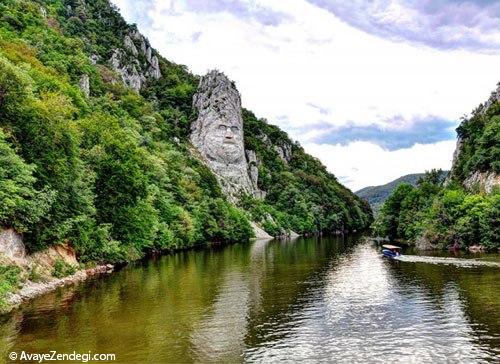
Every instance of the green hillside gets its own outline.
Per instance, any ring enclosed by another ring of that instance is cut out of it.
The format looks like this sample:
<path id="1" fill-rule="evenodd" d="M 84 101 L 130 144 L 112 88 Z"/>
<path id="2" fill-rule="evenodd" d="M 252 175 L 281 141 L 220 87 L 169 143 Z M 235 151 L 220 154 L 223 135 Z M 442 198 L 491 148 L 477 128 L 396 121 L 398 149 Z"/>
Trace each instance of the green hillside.
<path id="1" fill-rule="evenodd" d="M 141 257 L 146 251 L 181 248 L 213 242 L 227 243 L 248 240 L 252 235 L 249 220 L 257 220 L 270 234 L 279 235 L 290 229 L 304 234 L 365 229 L 372 221 L 369 205 L 338 183 L 318 160 L 306 154 L 301 146 L 277 127 L 257 118 L 249 111 L 244 111 L 246 142 L 259 158 L 260 188 L 268 193 L 263 201 L 243 198 L 241 206 L 233 206 L 222 194 L 214 175 L 197 157 L 188 141 L 190 123 L 197 117 L 191 101 L 200 79 L 184 66 L 173 63 L 160 56 L 134 26 L 126 23 L 115 8 L 106 0 L 87 1 L 81 0 L 1 0 L 0 5 L 0 205 L 0 227 L 13 228 L 22 234 L 27 248 L 32 252 L 54 244 L 68 243 L 74 247 L 80 261 L 124 261 Z M 290 152 L 284 160 L 277 147 Z"/>

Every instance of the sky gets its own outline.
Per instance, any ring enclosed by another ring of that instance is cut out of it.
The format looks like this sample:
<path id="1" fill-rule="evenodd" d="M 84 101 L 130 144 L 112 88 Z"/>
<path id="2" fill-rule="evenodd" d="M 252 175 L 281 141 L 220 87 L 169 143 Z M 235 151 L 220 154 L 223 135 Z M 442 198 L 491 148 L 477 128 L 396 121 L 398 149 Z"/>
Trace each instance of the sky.
<path id="1" fill-rule="evenodd" d="M 384 184 L 405 174 L 422 172 L 435 168 L 450 169 L 456 141 L 455 129 L 462 118 L 487 99 L 500 79 L 500 1 L 494 0 L 247 0 L 112 0 L 127 21 L 138 24 L 139 29 L 166 59 L 186 65 L 192 72 L 202 75 L 212 69 L 218 69 L 234 80 L 242 96 L 242 104 L 257 115 L 279 126 L 302 145 L 307 152 L 320 159 L 343 184 L 355 191 L 366 186 Z"/>

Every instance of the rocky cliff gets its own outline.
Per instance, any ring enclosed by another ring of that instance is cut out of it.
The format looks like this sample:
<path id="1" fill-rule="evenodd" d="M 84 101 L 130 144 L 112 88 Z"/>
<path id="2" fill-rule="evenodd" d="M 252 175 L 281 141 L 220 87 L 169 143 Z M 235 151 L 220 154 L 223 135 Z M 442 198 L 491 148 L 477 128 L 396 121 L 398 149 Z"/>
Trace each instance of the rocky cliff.
<path id="1" fill-rule="evenodd" d="M 109 18 L 108 9 L 102 9 L 96 14 L 95 10 L 99 2 L 88 2 L 84 0 L 70 0 L 65 2 L 66 6 L 64 10 L 65 15 L 74 27 L 81 32 L 84 24 L 94 21 L 94 26 L 110 27 L 116 22 L 123 28 L 109 44 L 104 46 L 101 42 L 105 42 L 110 39 L 98 39 L 81 34 L 89 47 L 89 59 L 94 64 L 104 64 L 116 73 L 124 84 L 138 92 L 146 85 L 160 79 L 162 75 L 160 68 L 158 54 L 151 46 L 147 38 L 142 35 L 134 26 L 125 26 L 122 19 Z M 88 97 L 91 91 L 89 81 L 89 75 L 83 73 L 80 79 L 80 87 L 84 93 Z M 43 17 L 47 18 L 47 9 L 42 5 L 40 11 Z"/>
<path id="2" fill-rule="evenodd" d="M 243 130 L 243 124 L 240 95 L 233 82 L 228 79 L 224 74 L 214 70 L 201 78 L 197 92 L 193 99 L 193 105 L 198 113 L 198 118 L 192 123 L 190 139 L 192 143 L 198 150 L 217 178 L 225 195 L 233 202 L 237 202 L 242 194 L 246 194 L 254 196 L 261 196 L 257 187 L 258 177 L 257 160 L 254 152 L 250 150 L 245 150 Z"/>
<path id="3" fill-rule="evenodd" d="M 146 82 L 151 79 L 158 80 L 161 76 L 158 57 L 154 55 L 149 43 L 145 37 L 137 31 L 132 31 L 131 33 L 124 36 L 123 41 L 124 48 L 114 48 L 109 63 L 114 71 L 118 73 L 125 84 L 139 92 Z"/>

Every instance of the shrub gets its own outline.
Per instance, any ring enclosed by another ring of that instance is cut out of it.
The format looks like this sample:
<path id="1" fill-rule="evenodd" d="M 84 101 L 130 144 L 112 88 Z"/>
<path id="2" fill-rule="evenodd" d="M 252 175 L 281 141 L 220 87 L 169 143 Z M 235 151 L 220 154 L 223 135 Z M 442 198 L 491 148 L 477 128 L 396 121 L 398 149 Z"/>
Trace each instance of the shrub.
<path id="1" fill-rule="evenodd" d="M 0 310 L 6 309 L 7 305 L 6 299 L 8 294 L 12 292 L 19 287 L 20 280 L 20 276 L 21 270 L 18 266 L 0 264 Z"/>
<path id="2" fill-rule="evenodd" d="M 59 258 L 55 261 L 54 265 L 52 275 L 57 278 L 62 278 L 67 276 L 72 275 L 76 272 L 77 268 L 77 267 L 67 263 L 63 260 Z"/>

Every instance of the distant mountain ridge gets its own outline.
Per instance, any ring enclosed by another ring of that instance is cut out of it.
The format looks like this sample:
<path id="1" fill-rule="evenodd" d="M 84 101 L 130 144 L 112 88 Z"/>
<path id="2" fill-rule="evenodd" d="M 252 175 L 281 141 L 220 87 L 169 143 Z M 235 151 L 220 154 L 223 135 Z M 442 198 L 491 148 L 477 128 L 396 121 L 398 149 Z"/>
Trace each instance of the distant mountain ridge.
<path id="1" fill-rule="evenodd" d="M 361 189 L 355 192 L 356 195 L 367 200 L 375 213 L 379 211 L 380 208 L 385 201 L 391 194 L 394 189 L 400 184 L 405 183 L 416 186 L 419 179 L 425 175 L 425 173 L 417 173 L 413 174 L 409 174 L 398 178 L 386 184 L 377 186 L 369 186 Z M 448 173 L 448 171 L 443 171 L 443 175 L 442 178 L 444 179 Z"/>

